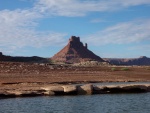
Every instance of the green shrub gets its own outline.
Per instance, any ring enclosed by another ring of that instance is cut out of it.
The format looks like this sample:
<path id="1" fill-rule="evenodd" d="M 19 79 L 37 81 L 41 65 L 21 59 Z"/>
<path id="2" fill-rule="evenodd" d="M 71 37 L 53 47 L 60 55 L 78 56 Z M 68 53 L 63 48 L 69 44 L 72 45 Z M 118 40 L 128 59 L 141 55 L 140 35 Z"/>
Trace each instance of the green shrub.
<path id="1" fill-rule="evenodd" d="M 112 71 L 116 71 L 117 69 L 113 67 L 114 68 L 111 68 Z"/>
<path id="2" fill-rule="evenodd" d="M 123 68 L 121 68 L 121 71 L 128 71 L 130 69 L 126 67 Z"/>

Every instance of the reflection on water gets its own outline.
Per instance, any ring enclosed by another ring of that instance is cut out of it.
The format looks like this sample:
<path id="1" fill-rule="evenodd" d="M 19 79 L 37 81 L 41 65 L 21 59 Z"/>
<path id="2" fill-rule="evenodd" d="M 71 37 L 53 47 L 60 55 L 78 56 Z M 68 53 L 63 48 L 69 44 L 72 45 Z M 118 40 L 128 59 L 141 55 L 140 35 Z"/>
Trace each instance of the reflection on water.
<path id="1" fill-rule="evenodd" d="M 47 97 L 43 97 L 25 98 L 19 98 L 5 99 L 1 99 L 0 102 L 0 113 L 149 113 L 150 109 L 150 93 L 142 93 L 138 94 L 104 94 L 100 95 L 82 96 L 65 96 Z"/>

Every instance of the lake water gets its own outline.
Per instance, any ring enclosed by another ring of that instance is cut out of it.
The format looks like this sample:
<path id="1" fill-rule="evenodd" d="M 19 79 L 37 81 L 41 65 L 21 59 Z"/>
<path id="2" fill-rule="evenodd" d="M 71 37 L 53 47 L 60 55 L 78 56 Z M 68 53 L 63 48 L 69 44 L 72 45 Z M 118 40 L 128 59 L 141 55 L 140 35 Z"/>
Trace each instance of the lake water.
<path id="1" fill-rule="evenodd" d="M 75 96 L 62 96 L 44 97 L 16 98 L 4 99 L 0 99 L 0 113 L 150 113 L 150 93 L 141 93 L 137 94 L 105 94 L 93 95 L 85 96 L 87 95 Z"/>
<path id="2" fill-rule="evenodd" d="M 141 84 L 142 85 L 142 84 L 150 84 L 150 82 L 101 82 L 101 83 L 92 83 L 93 85 L 130 85 L 133 84 L 136 85 L 136 84 Z M 84 84 L 81 84 L 81 85 L 84 85 Z M 80 84 L 79 85 L 80 85 Z"/>

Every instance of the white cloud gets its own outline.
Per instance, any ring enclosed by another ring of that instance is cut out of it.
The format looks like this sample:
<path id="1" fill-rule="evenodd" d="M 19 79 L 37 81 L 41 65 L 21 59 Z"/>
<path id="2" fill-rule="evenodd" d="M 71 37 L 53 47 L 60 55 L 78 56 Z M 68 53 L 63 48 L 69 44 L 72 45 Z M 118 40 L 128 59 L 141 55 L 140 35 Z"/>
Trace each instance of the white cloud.
<path id="1" fill-rule="evenodd" d="M 8 10 L 4 10 L 0 11 L 0 47 L 2 52 L 8 53 L 13 52 L 21 48 L 26 47 L 41 47 L 46 46 L 59 45 L 62 43 L 64 43 L 64 39 L 62 38 L 67 34 L 52 32 L 40 32 L 35 30 L 36 26 L 38 25 L 37 20 L 44 17 L 41 14 L 31 9 L 27 10 L 26 10 L 17 9 L 12 11 Z"/>
<path id="2" fill-rule="evenodd" d="M 150 0 L 39 0 L 35 7 L 35 9 L 43 13 L 45 13 L 49 15 L 62 16 L 69 16 L 67 17 L 76 16 L 84 16 L 88 13 L 91 12 L 99 12 L 110 11 L 117 10 L 125 8 L 132 6 L 143 5 L 148 5 L 150 4 Z"/>
<path id="3" fill-rule="evenodd" d="M 37 18 L 42 18 L 42 15 L 41 14 L 36 12 L 30 9 L 28 10 L 26 10 L 17 9 L 12 11 L 10 10 L 4 10 L 0 11 L 0 22 L 1 26 L 5 27 L 3 26 L 9 27 L 7 26 L 12 27 L 24 27 L 35 26 L 37 24 L 36 21 Z"/>
<path id="4" fill-rule="evenodd" d="M 133 43 L 142 41 L 146 40 L 150 40 L 150 20 L 137 20 L 135 21 L 134 21 L 123 23 L 118 24 L 111 27 L 109 27 L 106 29 L 102 31 L 100 31 L 96 33 L 89 36 L 85 36 L 88 38 L 85 39 L 86 41 L 87 42 L 94 45 L 98 45 L 113 44 L 118 44 Z"/>

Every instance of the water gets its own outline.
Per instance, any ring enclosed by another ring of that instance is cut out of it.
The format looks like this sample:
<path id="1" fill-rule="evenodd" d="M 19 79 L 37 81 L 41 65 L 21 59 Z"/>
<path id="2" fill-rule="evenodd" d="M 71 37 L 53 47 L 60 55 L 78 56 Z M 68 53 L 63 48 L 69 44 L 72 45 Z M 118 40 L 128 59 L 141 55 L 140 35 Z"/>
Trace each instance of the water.
<path id="1" fill-rule="evenodd" d="M 94 83 L 94 85 L 128 85 L 135 84 L 133 85 L 139 84 L 143 85 L 146 84 L 150 84 L 150 82 L 102 82 L 100 83 Z"/>
<path id="2" fill-rule="evenodd" d="M 62 96 L 44 97 L 22 98 L 0 99 L 0 113 L 149 113 L 150 109 L 150 93 L 141 93 L 139 94 L 108 94 L 94 95 L 88 96 L 82 95 L 84 96 Z"/>

